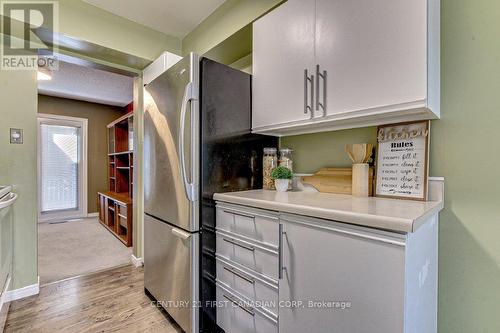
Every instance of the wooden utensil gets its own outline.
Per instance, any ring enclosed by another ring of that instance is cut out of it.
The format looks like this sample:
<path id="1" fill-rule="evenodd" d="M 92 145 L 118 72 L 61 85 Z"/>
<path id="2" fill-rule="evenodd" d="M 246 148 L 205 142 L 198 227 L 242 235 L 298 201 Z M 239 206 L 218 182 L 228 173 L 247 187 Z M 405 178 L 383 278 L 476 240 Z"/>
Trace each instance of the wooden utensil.
<path id="1" fill-rule="evenodd" d="M 306 176 L 302 177 L 302 183 L 311 185 L 320 192 L 342 194 L 352 194 L 352 168 L 322 168 L 312 176 Z M 374 172 L 373 168 L 369 168 L 369 195 L 371 195 L 373 190 L 373 185 L 372 187 Z"/>
<path id="2" fill-rule="evenodd" d="M 355 163 L 355 159 L 352 152 L 350 145 L 346 144 L 345 146 L 345 150 L 352 162 Z"/>
<path id="3" fill-rule="evenodd" d="M 363 161 L 363 163 L 368 163 L 368 162 L 370 159 L 372 154 L 373 146 L 372 144 L 366 144 L 365 147 L 365 157 Z"/>
<path id="4" fill-rule="evenodd" d="M 353 144 L 352 149 L 353 155 L 355 160 L 354 163 L 363 163 L 364 159 L 365 159 L 366 149 L 366 144 Z"/>

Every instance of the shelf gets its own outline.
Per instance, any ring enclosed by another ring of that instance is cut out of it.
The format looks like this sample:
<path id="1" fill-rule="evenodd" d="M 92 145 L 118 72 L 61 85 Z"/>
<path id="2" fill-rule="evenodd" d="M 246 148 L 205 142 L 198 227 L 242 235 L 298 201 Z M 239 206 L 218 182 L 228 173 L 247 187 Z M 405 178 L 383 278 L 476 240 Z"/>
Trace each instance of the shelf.
<path id="1" fill-rule="evenodd" d="M 115 235 L 117 239 L 118 239 L 126 246 L 132 246 L 127 244 L 127 239 L 126 235 L 117 235 L 114 230 L 114 229 L 107 225 L 101 221 L 100 220 L 101 225 L 102 225 L 107 229 L 114 235 Z"/>
<path id="2" fill-rule="evenodd" d="M 109 192 L 98 192 L 99 198 L 99 219 L 103 225 L 121 241 L 127 246 L 132 246 L 132 231 L 133 227 L 132 222 L 133 217 L 132 180 L 133 176 L 131 170 L 133 170 L 133 136 L 134 134 L 133 113 L 128 113 L 117 119 L 108 125 L 108 172 Z M 128 105 L 127 110 L 131 110 L 131 105 Z"/>
<path id="3" fill-rule="evenodd" d="M 127 192 L 120 193 L 116 192 L 109 191 L 107 192 L 99 192 L 99 194 L 109 199 L 111 199 L 120 203 L 123 205 L 132 204 L 132 201 Z"/>
<path id="4" fill-rule="evenodd" d="M 118 239 L 119 239 L 124 243 L 125 243 L 126 245 L 127 235 L 120 235 L 122 234 L 118 235 Z"/>
<path id="5" fill-rule="evenodd" d="M 127 154 L 131 154 L 134 152 L 130 150 L 127 151 L 118 152 L 110 153 L 109 152 L 108 156 L 125 155 Z"/>
<path id="6" fill-rule="evenodd" d="M 106 126 L 109 128 L 110 128 L 128 119 L 134 115 L 133 112 L 130 112 L 117 119 L 111 123 Z"/>

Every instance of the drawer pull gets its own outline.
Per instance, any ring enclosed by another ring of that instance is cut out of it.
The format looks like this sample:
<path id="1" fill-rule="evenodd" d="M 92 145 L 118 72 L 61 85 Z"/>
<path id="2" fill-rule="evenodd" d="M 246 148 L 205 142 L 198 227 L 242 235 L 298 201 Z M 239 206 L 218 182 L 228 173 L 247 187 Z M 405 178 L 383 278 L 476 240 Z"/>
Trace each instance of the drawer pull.
<path id="1" fill-rule="evenodd" d="M 253 252 L 255 249 L 254 247 L 241 244 L 231 239 L 223 238 L 224 241 L 234 245 L 242 248 Z"/>
<path id="2" fill-rule="evenodd" d="M 238 307 L 246 312 L 252 316 L 255 316 L 255 312 L 254 311 L 247 308 L 239 304 L 239 302 L 224 294 L 223 295 L 224 299 L 225 298 L 233 304 L 238 306 Z"/>
<path id="3" fill-rule="evenodd" d="M 279 226 L 279 237 L 278 256 L 278 278 L 280 281 L 283 277 L 283 269 L 284 271 L 283 262 L 283 235 L 284 233 L 283 228 L 283 224 L 280 223 Z"/>
<path id="4" fill-rule="evenodd" d="M 255 218 L 255 216 L 248 214 L 241 213 L 237 212 L 235 212 L 224 210 L 225 213 L 232 214 L 238 216 L 245 217 L 253 219 Z"/>
<path id="5" fill-rule="evenodd" d="M 231 273 L 252 284 L 255 284 L 255 280 L 247 277 L 243 275 L 235 270 L 227 267 L 224 267 L 224 271 L 225 270 Z"/>

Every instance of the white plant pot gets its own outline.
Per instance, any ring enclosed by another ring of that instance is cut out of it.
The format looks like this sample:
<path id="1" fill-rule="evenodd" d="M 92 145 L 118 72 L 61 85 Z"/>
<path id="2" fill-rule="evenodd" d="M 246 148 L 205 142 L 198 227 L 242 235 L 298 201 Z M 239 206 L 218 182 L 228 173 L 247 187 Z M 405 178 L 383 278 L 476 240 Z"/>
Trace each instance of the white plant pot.
<path id="1" fill-rule="evenodd" d="M 287 179 L 275 179 L 275 186 L 277 191 L 280 192 L 286 192 L 288 189 L 289 184 L 289 180 Z"/>

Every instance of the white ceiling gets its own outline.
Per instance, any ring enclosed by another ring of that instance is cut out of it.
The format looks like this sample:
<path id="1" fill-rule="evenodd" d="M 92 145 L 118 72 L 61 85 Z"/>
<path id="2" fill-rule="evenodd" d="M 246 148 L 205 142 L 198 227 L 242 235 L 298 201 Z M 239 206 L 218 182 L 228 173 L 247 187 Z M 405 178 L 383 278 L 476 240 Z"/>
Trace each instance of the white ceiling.
<path id="1" fill-rule="evenodd" d="M 83 0 L 86 2 L 100 8 L 112 13 L 166 34 L 180 38 L 185 36 L 224 2 L 224 0 L 148 0 L 144 1 L 132 0 Z"/>
<path id="2" fill-rule="evenodd" d="M 46 95 L 79 100 L 103 104 L 118 106 L 127 106 L 133 99 L 133 78 L 101 70 L 59 61 L 59 70 L 47 73 L 53 78 L 49 81 L 38 81 L 38 93 Z"/>

